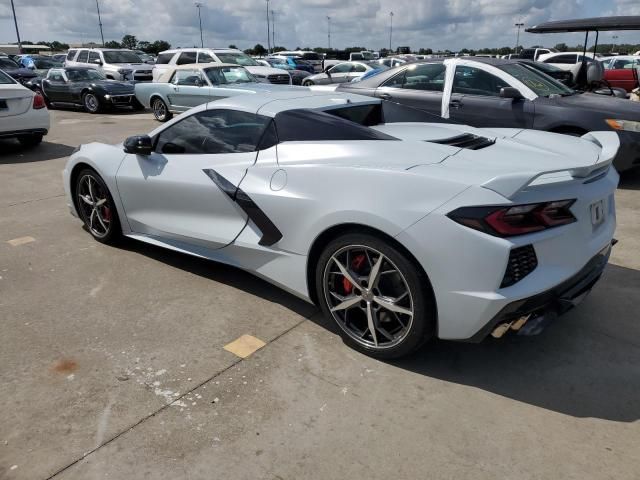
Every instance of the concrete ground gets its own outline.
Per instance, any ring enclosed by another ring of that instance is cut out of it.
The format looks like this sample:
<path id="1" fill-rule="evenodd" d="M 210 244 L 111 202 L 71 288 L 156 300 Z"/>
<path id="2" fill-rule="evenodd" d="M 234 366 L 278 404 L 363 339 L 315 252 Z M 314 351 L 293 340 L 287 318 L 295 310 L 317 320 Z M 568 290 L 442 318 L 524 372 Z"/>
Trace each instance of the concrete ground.
<path id="1" fill-rule="evenodd" d="M 618 192 L 618 243 L 604 277 L 584 303 L 535 338 L 511 338 L 474 345 L 435 341 L 413 358 L 384 364 L 349 350 L 315 308 L 237 269 L 131 242 L 118 249 L 95 243 L 66 210 L 60 172 L 74 146 L 92 141 L 117 142 L 129 135 L 147 132 L 157 125 L 148 114 L 89 115 L 81 112 L 52 111 L 52 131 L 41 146 L 25 152 L 12 143 L 0 143 L 0 474 L 0 479 L 214 479 L 376 479 L 380 478 L 499 479 L 638 479 L 640 474 L 640 316 L 640 171 L 625 176 Z M 222 347 L 247 333 L 266 342 L 266 346 L 244 360 Z"/>

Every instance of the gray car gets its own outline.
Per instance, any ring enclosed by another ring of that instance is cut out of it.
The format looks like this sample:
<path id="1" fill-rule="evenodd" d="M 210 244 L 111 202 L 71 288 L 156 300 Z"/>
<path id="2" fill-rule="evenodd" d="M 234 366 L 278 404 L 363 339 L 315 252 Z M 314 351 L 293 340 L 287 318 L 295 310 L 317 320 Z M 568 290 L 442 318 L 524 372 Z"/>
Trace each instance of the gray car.
<path id="1" fill-rule="evenodd" d="M 290 88 L 299 89 L 303 87 L 291 87 L 287 85 L 276 85 L 261 82 L 243 67 L 233 64 L 212 63 L 206 64 L 201 63 L 176 66 L 165 70 L 157 82 L 149 83 L 136 83 L 135 88 L 135 94 L 138 101 L 147 108 L 151 108 L 156 119 L 161 122 L 169 121 L 174 113 L 180 113 L 207 102 L 242 94 L 261 93 L 286 90 Z"/>
<path id="2" fill-rule="evenodd" d="M 622 146 L 613 164 L 620 172 L 640 164 L 640 104 L 623 99 L 575 91 L 543 73 L 519 64 L 515 59 L 448 59 L 414 63 L 388 70 L 358 82 L 339 85 L 338 90 L 378 97 L 420 109 L 461 123 L 479 127 L 500 127 L 529 128 L 573 135 L 582 135 L 590 131 L 613 130 L 617 132 Z"/>
<path id="3" fill-rule="evenodd" d="M 309 76 L 304 79 L 302 83 L 303 86 L 322 85 L 344 83 L 349 82 L 356 78 L 360 77 L 364 75 L 375 68 L 366 62 L 359 62 L 343 62 L 332 66 L 325 69 L 325 72 Z"/>

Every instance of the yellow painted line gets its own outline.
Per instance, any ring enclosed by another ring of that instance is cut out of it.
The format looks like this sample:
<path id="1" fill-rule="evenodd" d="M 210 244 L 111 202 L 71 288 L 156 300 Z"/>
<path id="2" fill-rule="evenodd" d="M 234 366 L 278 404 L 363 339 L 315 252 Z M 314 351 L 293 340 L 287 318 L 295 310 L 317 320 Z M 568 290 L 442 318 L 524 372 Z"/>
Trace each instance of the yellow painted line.
<path id="1" fill-rule="evenodd" d="M 266 345 L 266 343 L 259 339 L 250 335 L 242 335 L 241 337 L 226 345 L 223 348 L 241 358 L 246 358 L 258 350 Z"/>
<path id="2" fill-rule="evenodd" d="M 36 241 L 33 237 L 29 236 L 25 236 L 7 241 L 10 245 L 14 246 L 18 246 Z"/>

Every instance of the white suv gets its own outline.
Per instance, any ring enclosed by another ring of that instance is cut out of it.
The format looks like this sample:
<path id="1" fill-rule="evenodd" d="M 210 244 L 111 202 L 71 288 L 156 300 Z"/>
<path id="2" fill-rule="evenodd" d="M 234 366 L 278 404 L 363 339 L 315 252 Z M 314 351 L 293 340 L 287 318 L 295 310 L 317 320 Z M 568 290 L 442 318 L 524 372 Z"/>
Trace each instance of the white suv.
<path id="1" fill-rule="evenodd" d="M 108 79 L 119 80 L 152 81 L 152 65 L 145 64 L 132 50 L 124 49 L 106 49 L 102 48 L 90 49 L 86 49 L 77 49 L 69 50 L 65 64 L 66 67 L 82 66 L 94 68 L 102 71 Z"/>
<path id="2" fill-rule="evenodd" d="M 286 71 L 269 67 L 265 67 L 241 51 L 236 49 L 220 48 L 187 48 L 168 50 L 160 53 L 153 68 L 153 81 L 157 82 L 164 71 L 176 65 L 180 65 L 202 63 L 217 63 L 234 64 L 242 66 L 262 82 L 277 84 L 291 84 L 291 77 Z"/>

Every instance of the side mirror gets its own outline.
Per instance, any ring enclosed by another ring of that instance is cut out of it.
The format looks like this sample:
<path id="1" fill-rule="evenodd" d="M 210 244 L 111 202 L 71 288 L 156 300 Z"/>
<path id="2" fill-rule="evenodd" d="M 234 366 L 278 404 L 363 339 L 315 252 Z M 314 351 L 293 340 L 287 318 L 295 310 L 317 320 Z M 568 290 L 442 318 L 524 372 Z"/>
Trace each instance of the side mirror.
<path id="1" fill-rule="evenodd" d="M 500 97 L 503 98 L 518 100 L 524 98 L 520 91 L 517 89 L 513 87 L 503 87 L 500 91 Z"/>
<path id="2" fill-rule="evenodd" d="M 98 65 L 102 65 L 103 63 L 100 59 L 96 59 L 91 62 Z"/>
<path id="3" fill-rule="evenodd" d="M 153 148 L 151 138 L 147 135 L 136 136 L 128 137 L 124 142 L 123 146 L 126 153 L 141 155 L 147 155 L 151 154 Z"/>
<path id="4" fill-rule="evenodd" d="M 195 86 L 200 87 L 204 86 L 204 84 L 202 80 L 200 79 L 196 79 L 195 82 Z"/>

